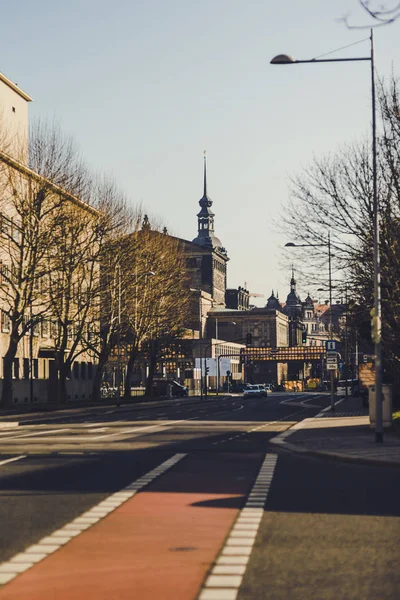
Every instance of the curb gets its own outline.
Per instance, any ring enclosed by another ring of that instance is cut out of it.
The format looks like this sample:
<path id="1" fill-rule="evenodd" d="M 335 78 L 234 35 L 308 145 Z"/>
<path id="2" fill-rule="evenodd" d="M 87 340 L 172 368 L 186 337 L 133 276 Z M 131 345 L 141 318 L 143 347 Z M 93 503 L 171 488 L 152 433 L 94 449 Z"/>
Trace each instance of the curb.
<path id="1" fill-rule="evenodd" d="M 400 459 L 397 461 L 387 461 L 389 460 L 370 457 L 355 456 L 344 453 L 336 452 L 335 451 L 329 452 L 317 450 L 313 450 L 301 447 L 295 444 L 289 443 L 282 440 L 269 440 L 270 442 L 287 451 L 313 457 L 334 459 L 352 463 L 367 464 L 378 466 L 383 466 L 400 467 Z"/>
<path id="2" fill-rule="evenodd" d="M 288 437 L 297 430 L 302 429 L 305 419 L 295 424 L 291 427 L 269 440 L 269 442 L 287 451 L 304 455 L 321 458 L 339 460 L 353 463 L 383 466 L 400 467 L 400 456 L 398 461 L 389 461 L 385 459 L 381 459 L 374 457 L 367 457 L 350 455 L 342 452 L 314 450 L 291 443 L 285 441 L 285 438 Z M 314 420 L 319 418 L 331 408 L 327 406 L 316 415 L 309 420 Z M 346 399 L 344 398 L 335 402 L 335 407 Z"/>

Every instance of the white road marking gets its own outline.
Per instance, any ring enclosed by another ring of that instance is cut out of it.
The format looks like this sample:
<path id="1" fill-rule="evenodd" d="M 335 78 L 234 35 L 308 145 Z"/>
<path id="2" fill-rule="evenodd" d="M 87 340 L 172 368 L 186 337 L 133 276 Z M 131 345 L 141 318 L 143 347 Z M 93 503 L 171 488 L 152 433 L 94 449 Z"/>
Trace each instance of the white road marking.
<path id="1" fill-rule="evenodd" d="M 28 455 L 21 455 L 19 456 L 4 460 L 0 462 L 0 466 L 11 462 L 17 461 L 26 457 Z"/>
<path id="2" fill-rule="evenodd" d="M 270 443 L 277 444 L 284 444 L 286 438 L 296 431 L 305 427 L 309 423 L 315 419 L 320 418 L 323 414 L 332 408 L 328 406 L 323 409 L 316 415 L 313 417 L 305 419 L 297 423 L 290 428 L 274 437 L 270 439 Z M 339 404 L 345 400 L 345 398 L 335 402 L 335 406 Z"/>
<path id="3" fill-rule="evenodd" d="M 271 482 L 278 458 L 276 454 L 267 454 L 245 506 L 240 512 L 227 540 L 221 554 L 207 579 L 199 595 L 197 600 L 235 600 L 240 588 L 249 558 L 251 554 L 263 513 Z M 256 496 L 256 500 L 251 499 Z"/>
<path id="4" fill-rule="evenodd" d="M 171 425 L 185 422 L 185 420 L 178 420 L 176 421 L 164 421 L 163 423 L 159 423 L 155 425 L 152 425 L 144 427 L 137 427 L 123 431 L 96 437 L 91 439 L 95 440 L 107 438 L 120 435 L 125 435 L 129 433 L 138 433 L 139 435 L 146 430 L 153 429 L 163 428 L 168 425 Z"/>
<path id="5" fill-rule="evenodd" d="M 7 561 L 0 564 L 0 585 L 4 585 L 42 560 L 69 542 L 73 538 L 94 525 L 136 494 L 139 490 L 147 485 L 160 475 L 164 473 L 187 455 L 185 454 L 176 454 L 137 480 L 133 482 L 118 492 L 113 494 L 60 529 L 43 538 L 36 544 L 30 546 L 23 552 L 19 553 Z"/>
<path id="6" fill-rule="evenodd" d="M 70 431 L 71 428 L 65 428 L 63 429 L 56 429 L 47 431 L 43 431 L 39 432 L 20 435 L 6 438 L 2 438 L 1 441 L 8 440 L 18 439 L 22 438 L 38 436 L 43 435 L 47 435 L 52 433 L 59 432 Z"/>

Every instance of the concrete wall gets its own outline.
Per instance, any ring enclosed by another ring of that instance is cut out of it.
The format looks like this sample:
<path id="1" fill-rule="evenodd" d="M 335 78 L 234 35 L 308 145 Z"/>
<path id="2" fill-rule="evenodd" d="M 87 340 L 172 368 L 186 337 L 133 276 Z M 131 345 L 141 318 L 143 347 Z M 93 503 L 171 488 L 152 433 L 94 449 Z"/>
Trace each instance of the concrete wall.
<path id="1" fill-rule="evenodd" d="M 54 381 L 52 384 L 49 380 L 43 379 L 33 379 L 33 396 L 32 403 L 49 403 L 56 402 L 56 398 L 54 388 Z M 67 394 L 69 402 L 90 400 L 91 396 L 93 381 L 91 380 L 84 381 L 80 380 L 69 380 L 67 383 Z M 30 380 L 13 380 L 13 400 L 12 404 L 29 404 L 31 400 Z M 0 381 L 0 392 L 1 394 L 2 381 Z"/>

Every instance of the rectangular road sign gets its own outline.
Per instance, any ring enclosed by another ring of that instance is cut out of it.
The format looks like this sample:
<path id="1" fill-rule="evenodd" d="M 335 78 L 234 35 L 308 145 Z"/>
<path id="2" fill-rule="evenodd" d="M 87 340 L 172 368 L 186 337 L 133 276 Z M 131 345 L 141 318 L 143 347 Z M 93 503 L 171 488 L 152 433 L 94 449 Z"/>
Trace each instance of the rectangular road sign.
<path id="1" fill-rule="evenodd" d="M 326 343 L 326 350 L 329 351 L 336 351 L 337 345 L 337 344 L 336 340 L 327 340 Z"/>
<path id="2" fill-rule="evenodd" d="M 336 370 L 337 368 L 337 363 L 335 364 L 331 363 L 333 364 L 327 363 L 327 370 Z"/>

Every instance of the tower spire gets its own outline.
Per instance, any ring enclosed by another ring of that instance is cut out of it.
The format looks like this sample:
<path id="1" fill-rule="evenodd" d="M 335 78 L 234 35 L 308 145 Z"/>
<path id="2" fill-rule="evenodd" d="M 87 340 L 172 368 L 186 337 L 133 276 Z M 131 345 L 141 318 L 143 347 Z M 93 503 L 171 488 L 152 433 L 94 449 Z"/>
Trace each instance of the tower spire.
<path id="1" fill-rule="evenodd" d="M 203 196 L 206 197 L 207 197 L 207 180 L 206 163 L 206 150 L 204 150 L 204 192 Z"/>

